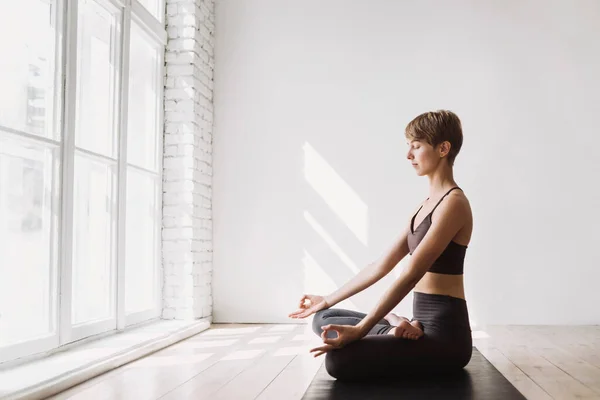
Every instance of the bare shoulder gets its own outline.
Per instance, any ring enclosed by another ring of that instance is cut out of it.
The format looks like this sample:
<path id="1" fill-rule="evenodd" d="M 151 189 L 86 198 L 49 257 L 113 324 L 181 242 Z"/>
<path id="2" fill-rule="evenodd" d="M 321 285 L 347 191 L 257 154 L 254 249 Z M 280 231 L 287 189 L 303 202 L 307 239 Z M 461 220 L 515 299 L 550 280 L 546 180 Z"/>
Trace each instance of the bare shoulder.
<path id="1" fill-rule="evenodd" d="M 472 212 L 469 200 L 462 190 L 454 190 L 442 201 L 434 213 L 444 217 L 445 218 L 450 218 L 453 220 L 459 220 L 466 224 L 471 223 L 472 219 Z"/>
<path id="2" fill-rule="evenodd" d="M 465 193 L 461 190 L 454 190 L 454 191 L 450 193 L 448 197 L 452 199 L 452 201 L 457 203 L 457 204 L 470 212 L 471 208 L 469 200 Z"/>

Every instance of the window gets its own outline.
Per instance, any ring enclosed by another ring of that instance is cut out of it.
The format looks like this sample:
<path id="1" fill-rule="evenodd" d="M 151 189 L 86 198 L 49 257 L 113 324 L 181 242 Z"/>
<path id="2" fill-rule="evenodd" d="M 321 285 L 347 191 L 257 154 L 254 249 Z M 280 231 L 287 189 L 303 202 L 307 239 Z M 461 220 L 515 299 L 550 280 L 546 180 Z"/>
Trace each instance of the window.
<path id="1" fill-rule="evenodd" d="M 41 145 L 13 138 L 0 132 L 0 222 L 0 253 L 3 257 L 0 261 L 0 343 L 8 345 L 53 334 L 55 330 L 56 280 L 53 245 L 56 235 L 52 210 L 57 192 L 54 176 L 57 157 L 56 147 Z"/>
<path id="2" fill-rule="evenodd" d="M 0 65 L 0 241 L 0 363 L 49 350 L 100 333 L 118 329 L 159 316 L 161 311 L 160 268 L 162 93 L 163 57 L 166 34 L 164 27 L 164 0 L 127 1 L 111 0 L 21 0 L 0 2 L 0 35 L 11 40 L 0 40 L 1 54 L 10 54 Z"/>
<path id="3" fill-rule="evenodd" d="M 128 156 L 127 177 L 127 209 L 125 281 L 125 308 L 128 315 L 137 312 L 147 311 L 155 308 L 158 288 L 155 284 L 156 276 L 160 261 L 160 226 L 161 222 L 160 205 L 161 192 L 159 190 L 161 178 L 159 157 L 161 156 L 160 145 L 162 97 L 162 75 L 159 67 L 162 63 L 161 48 L 134 22 L 131 27 L 131 44 L 130 57 L 127 152 Z"/>
<path id="4" fill-rule="evenodd" d="M 143 7 L 147 10 L 156 18 L 161 22 L 165 21 L 164 20 L 164 6 L 165 8 L 164 0 L 139 0 Z"/>
<path id="5" fill-rule="evenodd" d="M 119 10 L 110 4 L 103 4 L 94 0 L 80 0 L 78 6 L 77 62 L 75 108 L 75 145 L 73 191 L 73 221 L 71 322 L 74 326 L 92 322 L 106 322 L 115 327 L 115 281 L 116 227 L 113 221 L 117 219 L 117 193 L 115 187 L 117 168 L 117 126 L 115 118 L 117 111 L 116 85 L 118 66 L 118 50 L 116 38 L 120 29 L 118 22 L 121 18 Z"/>
<path id="6" fill-rule="evenodd" d="M 6 38 L 0 41 L 0 49 L 4 55 L 0 64 L 0 86 L 2 90 L 0 97 L 0 125 L 9 128 L 53 139 L 59 139 L 60 133 L 54 126 L 54 106 L 55 102 L 57 70 L 56 66 L 57 34 L 55 22 L 57 8 L 55 0 L 21 0 L 17 1 L 3 1 L 0 5 L 0 37 Z"/>

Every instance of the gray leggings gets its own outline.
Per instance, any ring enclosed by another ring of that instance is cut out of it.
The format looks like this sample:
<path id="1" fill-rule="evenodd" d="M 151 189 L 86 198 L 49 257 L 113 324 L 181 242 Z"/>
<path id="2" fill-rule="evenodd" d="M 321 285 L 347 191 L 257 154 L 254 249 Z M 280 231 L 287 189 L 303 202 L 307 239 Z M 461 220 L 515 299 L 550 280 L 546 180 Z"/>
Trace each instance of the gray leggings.
<path id="1" fill-rule="evenodd" d="M 365 313 L 349 310 L 332 308 L 319 311 L 315 316 L 313 320 L 313 330 L 316 334 L 320 335 L 322 331 L 321 327 L 329 324 L 340 325 L 349 325 L 356 326 L 362 319 L 366 317 Z M 386 335 L 393 327 L 387 320 L 382 319 L 371 329 L 367 335 Z M 328 338 L 335 338 L 337 333 L 330 331 L 328 334 Z"/>
<path id="2" fill-rule="evenodd" d="M 471 332 L 465 300 L 443 295 L 437 295 L 414 292 L 413 305 L 414 316 L 423 326 L 424 336 L 416 340 L 403 339 L 386 334 L 394 327 L 384 320 L 379 321 L 365 337 L 336 350 L 329 351 L 325 357 L 325 367 L 330 375 L 340 380 L 365 380 L 400 377 L 410 373 L 419 374 L 460 370 L 470 361 L 472 350 Z M 322 332 L 321 327 L 329 324 L 346 325 L 356 325 L 366 314 L 350 310 L 336 309 L 325 309 L 316 313 L 313 320 L 312 329 L 319 337 Z M 331 331 L 328 337 L 335 337 L 336 333 Z"/>

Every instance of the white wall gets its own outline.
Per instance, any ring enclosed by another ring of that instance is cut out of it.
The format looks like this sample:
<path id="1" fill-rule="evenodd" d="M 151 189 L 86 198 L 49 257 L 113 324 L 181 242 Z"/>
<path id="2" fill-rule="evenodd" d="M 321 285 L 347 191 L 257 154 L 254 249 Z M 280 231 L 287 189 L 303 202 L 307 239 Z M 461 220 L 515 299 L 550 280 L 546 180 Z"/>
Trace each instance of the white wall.
<path id="1" fill-rule="evenodd" d="M 427 192 L 427 179 L 416 177 L 405 157 L 404 126 L 420 112 L 442 108 L 454 110 L 463 120 L 465 143 L 456 165 L 456 179 L 471 200 L 476 226 L 465 264 L 467 297 L 473 324 L 600 324 L 599 301 L 600 191 L 598 187 L 600 136 L 598 132 L 600 109 L 600 2 L 594 1 L 544 1 L 345 1 L 220 0 L 216 5 L 214 183 L 214 320 L 218 322 L 285 322 L 304 291 L 322 293 L 342 284 L 389 246 Z M 343 305 L 369 311 L 393 278 L 389 279 Z M 396 308 L 400 313 L 411 314 L 412 294 Z"/>

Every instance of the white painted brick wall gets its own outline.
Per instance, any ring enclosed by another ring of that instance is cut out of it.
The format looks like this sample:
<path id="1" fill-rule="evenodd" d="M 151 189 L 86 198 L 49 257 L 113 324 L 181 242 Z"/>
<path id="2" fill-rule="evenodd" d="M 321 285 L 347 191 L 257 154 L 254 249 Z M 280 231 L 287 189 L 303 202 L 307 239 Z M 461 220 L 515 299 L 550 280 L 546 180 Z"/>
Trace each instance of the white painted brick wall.
<path id="1" fill-rule="evenodd" d="M 166 0 L 166 17 L 168 40 L 165 58 L 166 65 L 165 88 L 165 128 L 163 176 L 163 229 L 164 303 L 162 316 L 166 319 L 192 319 L 212 316 L 212 143 L 213 121 L 214 20 L 214 0 Z"/>

